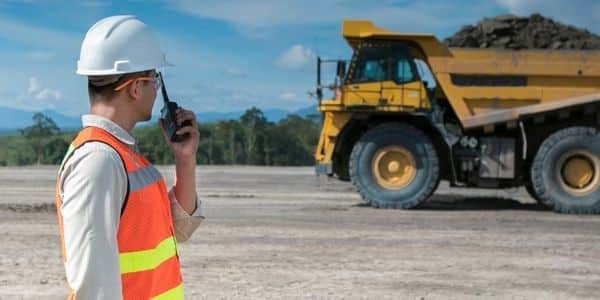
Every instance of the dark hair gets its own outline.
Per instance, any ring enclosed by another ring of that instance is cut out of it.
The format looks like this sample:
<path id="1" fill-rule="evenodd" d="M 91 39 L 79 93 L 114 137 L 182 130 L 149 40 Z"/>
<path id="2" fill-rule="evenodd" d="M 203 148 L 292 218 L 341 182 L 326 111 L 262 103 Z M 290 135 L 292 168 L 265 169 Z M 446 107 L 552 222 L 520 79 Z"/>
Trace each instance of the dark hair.
<path id="1" fill-rule="evenodd" d="M 88 93 L 90 101 L 90 104 L 100 101 L 109 101 L 120 91 L 115 91 L 115 88 L 127 81 L 131 79 L 136 77 L 149 76 L 152 70 L 124 74 L 123 75 L 93 76 L 88 77 Z M 110 83 L 105 84 L 106 80 Z M 146 82 L 143 84 L 147 84 Z"/>

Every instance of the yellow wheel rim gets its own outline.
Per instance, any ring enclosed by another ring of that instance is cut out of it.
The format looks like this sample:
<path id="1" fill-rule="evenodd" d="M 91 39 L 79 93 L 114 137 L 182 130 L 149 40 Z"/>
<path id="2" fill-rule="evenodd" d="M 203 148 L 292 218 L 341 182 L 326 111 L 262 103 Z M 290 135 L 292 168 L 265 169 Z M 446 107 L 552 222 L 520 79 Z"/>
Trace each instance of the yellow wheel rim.
<path id="1" fill-rule="evenodd" d="M 372 169 L 375 179 L 380 186 L 389 189 L 401 189 L 409 185 L 413 180 L 416 174 L 416 163 L 413 154 L 402 146 L 387 146 L 377 151 L 372 161 Z"/>
<path id="2" fill-rule="evenodd" d="M 577 150 L 563 154 L 557 162 L 559 182 L 562 188 L 573 195 L 582 196 L 589 194 L 598 188 L 599 180 L 600 162 L 597 156 L 587 151 L 581 150 Z"/>
<path id="3" fill-rule="evenodd" d="M 593 166 L 589 160 L 583 157 L 573 157 L 567 160 L 564 164 L 562 174 L 565 181 L 571 187 L 580 189 L 586 187 L 591 181 L 593 177 L 594 173 Z"/>

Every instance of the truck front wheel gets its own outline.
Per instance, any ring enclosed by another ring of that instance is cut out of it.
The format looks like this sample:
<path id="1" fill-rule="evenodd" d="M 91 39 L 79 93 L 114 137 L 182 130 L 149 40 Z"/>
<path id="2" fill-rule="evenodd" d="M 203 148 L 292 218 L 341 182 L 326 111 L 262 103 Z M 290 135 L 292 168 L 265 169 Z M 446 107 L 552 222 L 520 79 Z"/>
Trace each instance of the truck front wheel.
<path id="1" fill-rule="evenodd" d="M 412 208 L 424 202 L 434 191 L 439 181 L 439 160 L 435 149 L 430 139 L 417 128 L 403 124 L 383 124 L 368 131 L 354 146 L 350 156 L 350 179 L 362 197 L 374 207 L 387 208 Z"/>
<path id="2" fill-rule="evenodd" d="M 595 128 L 587 127 L 570 127 L 558 131 L 547 138 L 540 147 L 534 159 L 531 169 L 531 181 L 533 190 L 539 200 L 546 205 L 554 208 L 555 212 L 568 213 L 600 213 L 600 136 Z"/>

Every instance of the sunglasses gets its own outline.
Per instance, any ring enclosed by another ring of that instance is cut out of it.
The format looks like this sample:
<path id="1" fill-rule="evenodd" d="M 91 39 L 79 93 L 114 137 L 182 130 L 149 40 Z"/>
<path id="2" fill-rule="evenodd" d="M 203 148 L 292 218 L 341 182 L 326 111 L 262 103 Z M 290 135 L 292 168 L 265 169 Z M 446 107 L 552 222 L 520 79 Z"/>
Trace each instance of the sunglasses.
<path id="1" fill-rule="evenodd" d="M 158 90 L 161 86 L 161 82 L 159 79 L 158 74 L 153 75 L 155 76 L 149 77 L 148 76 L 133 78 L 128 80 L 124 82 L 120 85 L 115 88 L 114 91 L 119 91 L 136 81 L 152 81 L 154 86 L 155 90 Z"/>

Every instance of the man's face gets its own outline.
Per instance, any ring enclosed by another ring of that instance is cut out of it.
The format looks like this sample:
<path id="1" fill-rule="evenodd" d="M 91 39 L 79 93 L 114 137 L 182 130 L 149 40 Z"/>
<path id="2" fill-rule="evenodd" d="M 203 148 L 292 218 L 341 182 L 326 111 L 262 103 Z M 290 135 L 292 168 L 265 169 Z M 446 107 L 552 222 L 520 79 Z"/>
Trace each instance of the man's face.
<path id="1" fill-rule="evenodd" d="M 143 77 L 138 79 L 139 83 L 140 95 L 140 115 L 141 121 L 147 121 L 151 119 L 152 115 L 152 110 L 157 94 L 157 90 L 160 86 L 159 84 L 160 82 L 156 72 L 152 71 L 148 77 Z"/>

